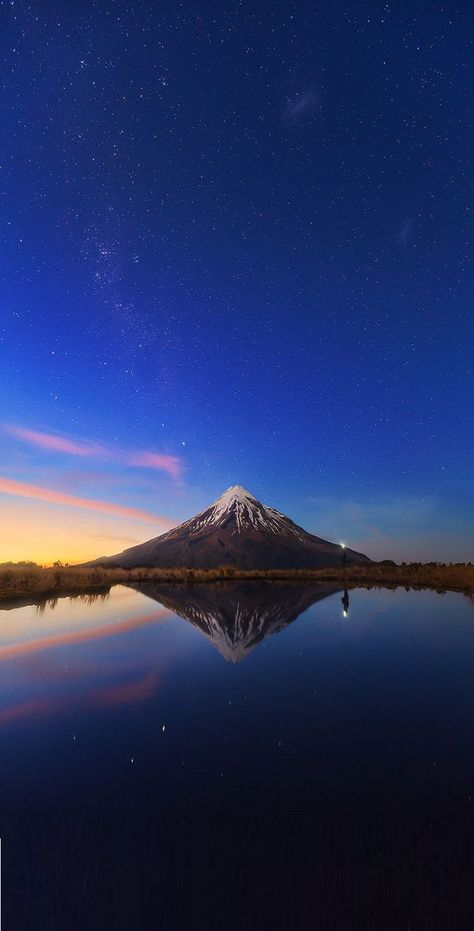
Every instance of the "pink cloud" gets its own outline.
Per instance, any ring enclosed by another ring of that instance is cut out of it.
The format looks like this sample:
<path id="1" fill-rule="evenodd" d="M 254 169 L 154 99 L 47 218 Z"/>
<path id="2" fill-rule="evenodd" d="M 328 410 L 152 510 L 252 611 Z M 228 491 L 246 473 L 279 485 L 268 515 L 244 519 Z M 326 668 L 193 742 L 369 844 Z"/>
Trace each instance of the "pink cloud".
<path id="1" fill-rule="evenodd" d="M 159 454 L 145 451 L 134 454 L 130 460 L 131 465 L 163 470 L 167 472 L 176 480 L 180 478 L 182 471 L 182 465 L 180 459 L 177 457 L 165 454 Z"/>
<path id="2" fill-rule="evenodd" d="M 42 449 L 67 453 L 74 455 L 89 457 L 102 457 L 107 455 L 107 449 L 99 443 L 85 443 L 73 440 L 63 436 L 56 435 L 25 429 L 12 425 L 7 427 L 9 433 L 24 441 Z"/>
<path id="3" fill-rule="evenodd" d="M 30 498 L 68 506 L 111 514 L 164 526 L 163 532 L 171 528 L 175 524 L 167 518 L 133 508 L 98 500 L 69 495 L 47 488 L 0 477 L 0 493 L 22 497 Z"/>
<path id="4" fill-rule="evenodd" d="M 181 477 L 183 466 L 179 457 L 163 453 L 157 453 L 153 451 L 128 451 L 92 441 L 79 440 L 56 434 L 51 434 L 19 427 L 15 425 L 5 425 L 7 432 L 24 442 L 44 450 L 62 453 L 77 456 L 113 461 L 134 467 L 141 467 L 161 470 L 165 472 L 176 481 Z"/>

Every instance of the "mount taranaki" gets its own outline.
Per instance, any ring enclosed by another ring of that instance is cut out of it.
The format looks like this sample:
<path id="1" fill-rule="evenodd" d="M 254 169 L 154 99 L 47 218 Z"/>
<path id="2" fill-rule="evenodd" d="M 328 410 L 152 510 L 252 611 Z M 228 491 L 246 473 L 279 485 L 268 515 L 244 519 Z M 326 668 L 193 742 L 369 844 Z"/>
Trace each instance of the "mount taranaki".
<path id="1" fill-rule="evenodd" d="M 301 568 L 341 565 L 341 546 L 317 537 L 307 532 L 277 510 L 264 505 L 239 485 L 230 488 L 208 508 L 171 530 L 142 544 L 134 546 L 114 556 L 100 558 L 84 565 L 111 565 L 120 567 L 207 568 L 230 565 L 240 569 Z M 347 548 L 344 553 L 347 564 L 371 562 L 367 556 Z"/>

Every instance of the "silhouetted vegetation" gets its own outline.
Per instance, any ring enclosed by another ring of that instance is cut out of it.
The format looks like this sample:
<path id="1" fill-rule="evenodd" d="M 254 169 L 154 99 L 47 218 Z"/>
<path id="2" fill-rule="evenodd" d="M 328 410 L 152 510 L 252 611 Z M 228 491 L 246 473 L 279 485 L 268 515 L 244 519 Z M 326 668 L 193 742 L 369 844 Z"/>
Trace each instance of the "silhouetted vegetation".
<path id="1" fill-rule="evenodd" d="M 93 567 L 85 568 L 63 567 L 41 568 L 31 564 L 14 564 L 0 567 L 0 602 L 24 601 L 29 602 L 60 596 L 92 593 L 106 593 L 116 584 L 135 584 L 143 582 L 210 582 L 233 579 L 259 580 L 318 581 L 340 581 L 341 587 L 352 588 L 360 586 L 403 586 L 409 588 L 430 588 L 439 591 L 459 591 L 474 596 L 474 568 L 473 564 L 411 563 L 398 565 L 388 560 L 383 562 L 348 566 L 345 572 L 342 568 L 334 567 L 311 569 L 277 569 L 241 570 L 231 566 L 224 566 L 213 569 L 189 569 L 183 568 L 165 569 L 144 567 L 131 569 Z"/>
<path id="2" fill-rule="evenodd" d="M 11 561 L 1 562 L 0 565 L 0 570 L 7 568 L 40 568 L 36 562 L 28 560 L 23 560 L 16 562 Z"/>

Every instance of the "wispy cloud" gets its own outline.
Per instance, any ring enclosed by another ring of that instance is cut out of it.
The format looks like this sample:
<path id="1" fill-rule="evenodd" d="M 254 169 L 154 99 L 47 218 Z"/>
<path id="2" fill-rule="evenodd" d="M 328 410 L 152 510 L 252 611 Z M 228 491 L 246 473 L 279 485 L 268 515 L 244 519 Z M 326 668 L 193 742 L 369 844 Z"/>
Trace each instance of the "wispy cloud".
<path id="1" fill-rule="evenodd" d="M 65 454 L 114 462 L 133 467 L 138 467 L 163 471 L 176 481 L 181 478 L 183 470 L 183 463 L 180 457 L 164 453 L 144 450 L 133 451 L 121 449 L 110 445 L 93 441 L 83 440 L 58 434 L 54 434 L 30 429 L 11 424 L 5 424 L 4 428 L 11 435 L 23 442 L 48 452 L 56 452 Z"/>
<path id="2" fill-rule="evenodd" d="M 128 518 L 155 524 L 164 530 L 170 529 L 175 524 L 166 517 L 153 514 L 137 509 L 103 501 L 64 494 L 55 490 L 9 479 L 0 477 L 0 493 L 27 498 L 30 498 L 91 511 L 96 511 Z"/>
<path id="3" fill-rule="evenodd" d="M 177 457 L 165 454 L 159 454 L 145 451 L 130 455 L 128 462 L 130 465 L 156 469 L 160 469 L 167 472 L 176 480 L 180 479 L 182 472 L 182 465 L 181 460 Z"/>
<path id="4" fill-rule="evenodd" d="M 41 449 L 65 453 L 77 456 L 103 458 L 107 456 L 107 448 L 101 444 L 77 441 L 64 436 L 45 433 L 23 428 L 13 425 L 6 425 L 7 432 L 19 439 Z"/>

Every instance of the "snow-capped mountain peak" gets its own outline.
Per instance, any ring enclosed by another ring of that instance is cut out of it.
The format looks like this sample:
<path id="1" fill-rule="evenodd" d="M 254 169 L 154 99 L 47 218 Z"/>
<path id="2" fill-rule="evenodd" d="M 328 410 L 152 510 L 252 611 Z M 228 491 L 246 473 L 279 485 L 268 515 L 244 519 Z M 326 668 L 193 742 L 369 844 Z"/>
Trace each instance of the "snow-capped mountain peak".
<path id="1" fill-rule="evenodd" d="M 219 523 L 232 515 L 234 518 L 238 530 L 243 530 L 246 524 L 256 528 L 265 523 L 262 512 L 266 510 L 253 495 L 240 485 L 235 485 L 227 489 L 211 506 L 212 517 L 211 523 Z"/>
<path id="2" fill-rule="evenodd" d="M 109 558 L 98 560 L 102 564 L 202 568 L 228 565 L 244 568 L 301 568 L 325 565 L 341 565 L 341 547 L 312 535 L 280 512 L 263 504 L 241 485 L 233 485 L 206 509 L 164 534 Z M 366 562 L 368 557 L 347 548 L 345 554 L 347 562 Z"/>
<path id="3" fill-rule="evenodd" d="M 221 527 L 225 526 L 237 534 L 244 534 L 250 531 L 257 531 L 269 534 L 281 534 L 283 530 L 292 534 L 298 536 L 298 528 L 277 511 L 264 505 L 246 489 L 238 484 L 229 488 L 209 507 L 187 523 L 194 530 L 211 526 Z"/>
<path id="4" fill-rule="evenodd" d="M 235 501 L 244 501 L 249 500 L 253 502 L 257 502 L 257 499 L 250 492 L 240 485 L 235 485 L 230 487 L 215 501 L 213 506 L 219 505 L 223 507 L 227 507 Z"/>

